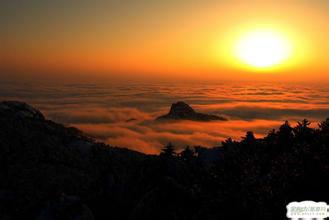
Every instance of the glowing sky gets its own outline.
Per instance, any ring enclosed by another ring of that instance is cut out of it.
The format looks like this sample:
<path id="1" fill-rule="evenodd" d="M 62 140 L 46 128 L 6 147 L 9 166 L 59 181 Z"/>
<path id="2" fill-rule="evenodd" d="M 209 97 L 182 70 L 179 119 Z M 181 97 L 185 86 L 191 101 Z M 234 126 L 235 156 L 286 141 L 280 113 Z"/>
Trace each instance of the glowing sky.
<path id="1" fill-rule="evenodd" d="M 30 1 L 6 0 L 1 2 L 0 13 L 0 69 L 2 75 L 10 73 L 45 75 L 82 73 L 114 77 L 125 75 L 134 78 L 143 77 L 162 78 L 160 77 L 235 79 L 248 78 L 254 71 L 258 77 L 264 77 L 261 73 L 274 74 L 284 79 L 328 79 L 329 66 L 328 62 L 329 46 L 329 0 L 282 0 L 270 1 L 168 0 L 109 0 L 88 1 L 62 0 L 54 1 L 38 0 Z M 262 70 L 250 68 L 232 55 L 232 49 L 241 36 L 247 32 L 261 28 L 269 29 L 284 36 L 292 43 L 293 50 L 292 55 L 287 61 L 270 70 Z"/>

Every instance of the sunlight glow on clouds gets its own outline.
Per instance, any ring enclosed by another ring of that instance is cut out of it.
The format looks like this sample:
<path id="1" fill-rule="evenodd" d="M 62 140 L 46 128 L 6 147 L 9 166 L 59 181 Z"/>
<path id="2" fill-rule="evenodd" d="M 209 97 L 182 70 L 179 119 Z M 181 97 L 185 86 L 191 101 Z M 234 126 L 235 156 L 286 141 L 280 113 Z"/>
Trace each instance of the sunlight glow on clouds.
<path id="1" fill-rule="evenodd" d="M 306 118 L 312 121 L 315 127 L 319 121 L 325 120 L 329 115 L 329 91 L 326 86 L 316 86 L 251 83 L 213 84 L 169 84 L 123 84 L 89 83 L 61 84 L 51 83 L 0 83 L 0 100 L 21 100 L 29 103 L 42 111 L 49 119 L 71 126 L 75 126 L 98 140 L 109 144 L 149 153 L 158 153 L 162 146 L 171 142 L 181 149 L 188 145 L 202 145 L 206 147 L 219 146 L 220 142 L 229 137 L 240 139 L 249 130 L 254 131 L 256 136 L 260 137 L 268 133 L 272 128 L 276 128 L 286 120 L 290 120 L 292 124 L 299 120 Z M 192 105 L 197 111 L 225 116 L 229 121 L 211 122 L 207 123 L 203 122 L 183 121 L 164 123 L 155 122 L 154 119 L 158 116 L 168 112 L 171 103 L 182 100 Z"/>

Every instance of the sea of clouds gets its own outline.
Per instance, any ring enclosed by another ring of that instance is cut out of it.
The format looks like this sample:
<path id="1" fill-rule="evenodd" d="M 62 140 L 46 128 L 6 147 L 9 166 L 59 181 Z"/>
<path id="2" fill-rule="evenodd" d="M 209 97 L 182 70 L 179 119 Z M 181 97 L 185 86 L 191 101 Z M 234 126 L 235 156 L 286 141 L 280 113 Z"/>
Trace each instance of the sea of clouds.
<path id="1" fill-rule="evenodd" d="M 297 121 L 306 118 L 312 121 L 315 127 L 319 121 L 329 118 L 329 87 L 313 86 L 309 85 L 261 83 L 227 83 L 211 84 L 189 83 L 185 84 L 179 83 L 115 83 L 103 82 L 89 83 L 29 82 L 3 81 L 0 84 L 0 100 L 17 100 L 24 101 L 38 108 L 50 119 L 63 124 L 76 127 L 98 140 L 106 142 L 110 145 L 124 147 L 148 153 L 158 153 L 162 146 L 171 142 L 179 148 L 183 148 L 187 145 L 193 146 L 200 145 L 208 147 L 219 146 L 222 141 L 229 137 L 239 139 L 248 131 L 254 131 L 257 137 L 261 137 L 287 120 L 293 124 Z M 226 117 L 229 121 L 205 122 L 180 121 L 167 123 L 153 121 L 156 117 L 168 112 L 171 104 L 178 101 L 184 101 L 191 105 L 197 111 Z"/>

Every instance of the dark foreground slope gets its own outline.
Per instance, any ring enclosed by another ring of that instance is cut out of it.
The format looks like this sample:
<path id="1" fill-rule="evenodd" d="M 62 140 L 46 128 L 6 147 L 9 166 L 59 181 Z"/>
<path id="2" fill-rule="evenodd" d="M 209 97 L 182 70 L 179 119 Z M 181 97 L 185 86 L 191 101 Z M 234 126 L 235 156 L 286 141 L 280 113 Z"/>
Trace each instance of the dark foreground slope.
<path id="1" fill-rule="evenodd" d="M 0 102 L 0 219 L 153 219 L 229 219 L 236 218 L 245 219 L 245 215 L 252 219 L 285 219 L 285 207 L 288 202 L 304 200 L 329 201 L 329 120 L 322 123 L 319 129 L 311 129 L 308 122 L 304 121 L 294 128 L 286 123 L 263 139 L 255 139 L 250 131 L 240 143 L 229 139 L 223 143 L 223 147 L 209 150 L 197 146 L 194 151 L 188 148 L 178 155 L 173 152 L 173 145 L 168 145 L 159 156 L 150 156 L 124 149 L 114 148 L 100 143 L 96 143 L 76 129 L 68 128 L 45 119 L 40 112 L 23 103 L 15 102 Z"/>

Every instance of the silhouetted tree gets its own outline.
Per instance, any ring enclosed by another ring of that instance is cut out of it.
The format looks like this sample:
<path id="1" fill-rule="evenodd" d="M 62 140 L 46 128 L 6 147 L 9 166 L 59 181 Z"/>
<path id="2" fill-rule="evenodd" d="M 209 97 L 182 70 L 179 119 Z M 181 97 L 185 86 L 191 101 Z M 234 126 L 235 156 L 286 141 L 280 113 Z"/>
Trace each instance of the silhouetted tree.
<path id="1" fill-rule="evenodd" d="M 280 126 L 278 133 L 278 139 L 281 144 L 281 149 L 283 146 L 284 145 L 290 145 L 294 137 L 293 130 L 293 129 L 290 125 L 288 121 L 284 121 L 286 122 L 284 124 Z"/>
<path id="2" fill-rule="evenodd" d="M 161 152 L 160 155 L 163 156 L 168 157 L 172 157 L 176 155 L 175 149 L 174 145 L 170 142 L 162 149 L 161 148 Z"/>
<path id="3" fill-rule="evenodd" d="M 222 145 L 223 147 L 228 146 L 233 144 L 233 141 L 231 137 L 227 138 L 224 142 L 223 140 Z"/>
<path id="4" fill-rule="evenodd" d="M 193 150 L 188 146 L 180 153 L 181 158 L 185 160 L 189 160 L 193 158 L 194 156 L 195 155 Z"/>
<path id="5" fill-rule="evenodd" d="M 312 123 L 305 119 L 297 123 L 297 126 L 293 129 L 294 131 L 294 133 L 298 141 L 310 141 L 311 138 L 312 140 L 313 135 L 312 137 L 313 129 L 308 127 Z"/>
<path id="6" fill-rule="evenodd" d="M 319 134 L 320 136 L 318 141 L 322 142 L 322 147 L 320 142 L 318 145 L 321 146 L 324 150 L 329 153 L 329 146 L 328 148 L 329 142 L 329 118 L 327 118 L 327 119 L 319 124 Z"/>
<path id="7" fill-rule="evenodd" d="M 326 119 L 326 120 L 320 123 L 319 122 L 319 127 L 320 131 L 324 132 L 329 133 L 329 118 Z"/>
<path id="8" fill-rule="evenodd" d="M 271 142 L 275 142 L 277 136 L 276 131 L 275 129 L 272 129 L 264 139 L 271 143 Z"/>
<path id="9" fill-rule="evenodd" d="M 246 134 L 246 136 L 242 138 L 243 140 L 243 142 L 247 143 L 251 143 L 255 141 L 256 139 L 253 132 L 251 131 L 247 131 Z"/>

